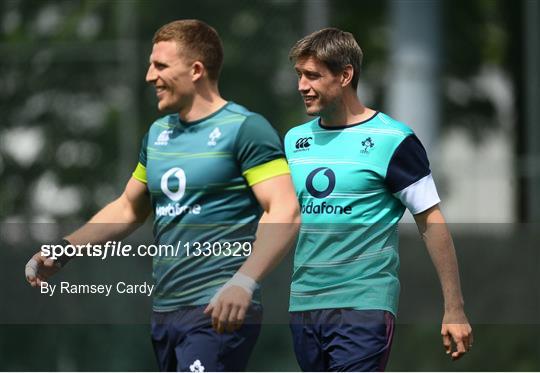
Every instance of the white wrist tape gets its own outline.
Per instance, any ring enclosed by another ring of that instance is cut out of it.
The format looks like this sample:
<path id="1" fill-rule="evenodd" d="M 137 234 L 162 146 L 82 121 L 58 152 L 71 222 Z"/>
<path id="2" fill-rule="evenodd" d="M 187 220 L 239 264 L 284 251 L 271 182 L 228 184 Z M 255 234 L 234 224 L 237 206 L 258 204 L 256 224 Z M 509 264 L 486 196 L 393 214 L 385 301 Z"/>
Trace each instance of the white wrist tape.
<path id="1" fill-rule="evenodd" d="M 25 274 L 26 278 L 32 277 L 36 277 L 37 275 L 38 267 L 38 263 L 35 259 L 31 258 L 27 263 L 25 267 Z"/>
<path id="2" fill-rule="evenodd" d="M 239 272 L 236 272 L 234 276 L 221 287 L 212 298 L 210 302 L 212 304 L 214 303 L 223 291 L 227 288 L 231 286 L 238 286 L 242 288 L 251 296 L 255 290 L 259 287 L 258 283 L 250 277 L 246 275 Z"/>
<path id="3" fill-rule="evenodd" d="M 236 272 L 234 276 L 224 285 L 224 287 L 228 285 L 231 286 L 233 285 L 241 287 L 247 291 L 251 296 L 255 290 L 259 287 L 258 283 L 250 277 L 242 273 L 238 272 Z"/>

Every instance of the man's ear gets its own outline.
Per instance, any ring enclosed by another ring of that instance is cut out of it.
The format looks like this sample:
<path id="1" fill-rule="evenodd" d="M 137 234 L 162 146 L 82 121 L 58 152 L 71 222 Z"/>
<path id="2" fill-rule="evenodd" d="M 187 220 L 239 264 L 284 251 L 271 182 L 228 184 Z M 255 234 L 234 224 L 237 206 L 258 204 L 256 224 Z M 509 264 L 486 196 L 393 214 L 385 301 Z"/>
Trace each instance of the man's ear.
<path id="1" fill-rule="evenodd" d="M 353 66 L 349 64 L 345 66 L 345 68 L 341 74 L 341 86 L 344 87 L 348 85 L 352 80 L 354 73 L 354 68 L 352 67 Z"/>
<path id="2" fill-rule="evenodd" d="M 191 70 L 192 77 L 192 81 L 195 82 L 202 78 L 205 72 L 205 68 L 201 61 L 194 61 L 192 65 L 192 72 Z"/>

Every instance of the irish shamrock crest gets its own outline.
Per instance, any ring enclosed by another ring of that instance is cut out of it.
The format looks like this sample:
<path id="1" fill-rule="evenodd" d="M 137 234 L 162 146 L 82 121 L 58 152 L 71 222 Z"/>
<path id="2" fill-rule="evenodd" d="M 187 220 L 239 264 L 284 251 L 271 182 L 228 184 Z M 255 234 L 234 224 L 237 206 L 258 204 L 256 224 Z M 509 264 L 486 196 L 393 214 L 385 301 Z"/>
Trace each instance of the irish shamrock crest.
<path id="1" fill-rule="evenodd" d="M 362 141 L 361 143 L 364 148 L 361 152 L 365 154 L 367 154 L 369 153 L 369 149 L 374 147 L 375 144 L 371 137 L 369 137 Z"/>
<path id="2" fill-rule="evenodd" d="M 201 364 L 200 360 L 196 359 L 193 364 L 190 365 L 190 371 L 193 372 L 203 372 L 205 371 L 205 367 Z"/>
<path id="3" fill-rule="evenodd" d="M 214 146 L 217 144 L 217 140 L 221 137 L 222 134 L 220 130 L 217 127 L 210 133 L 207 145 L 210 146 Z"/>

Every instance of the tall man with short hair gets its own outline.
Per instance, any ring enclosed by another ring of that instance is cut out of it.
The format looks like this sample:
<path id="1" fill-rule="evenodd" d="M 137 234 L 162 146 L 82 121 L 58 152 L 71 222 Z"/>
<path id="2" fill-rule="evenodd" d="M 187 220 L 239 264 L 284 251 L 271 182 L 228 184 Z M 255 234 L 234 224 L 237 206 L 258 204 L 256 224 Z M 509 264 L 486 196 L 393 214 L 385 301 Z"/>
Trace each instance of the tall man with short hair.
<path id="1" fill-rule="evenodd" d="M 121 196 L 98 212 L 87 224 L 65 238 L 64 244 L 97 244 L 122 239 L 154 213 L 154 232 L 156 244 L 191 245 L 175 257 L 153 257 L 153 272 L 155 283 L 152 325 L 152 339 L 160 370 L 223 371 L 237 371 L 244 370 L 260 330 L 261 310 L 257 284 L 287 253 L 295 238 L 299 221 L 299 208 L 278 134 L 263 117 L 233 102 L 224 100 L 218 91 L 218 81 L 223 60 L 222 44 L 216 30 L 199 20 L 180 20 L 164 25 L 154 35 L 146 81 L 155 87 L 160 111 L 170 113 L 154 122 L 143 140 L 137 167 Z M 37 253 L 27 265 L 26 276 L 32 286 L 39 286 L 59 269 L 58 263 Z M 219 253 L 207 250 L 215 243 L 220 243 Z"/>
<path id="2" fill-rule="evenodd" d="M 289 131 L 285 139 L 285 148 L 301 209 L 302 225 L 296 249 L 290 299 L 291 325 L 296 355 L 301 368 L 310 371 L 363 371 L 384 370 L 390 350 L 399 295 L 398 268 L 399 264 L 397 225 L 406 207 L 412 213 L 440 278 L 444 297 L 445 309 L 441 331 L 445 350 L 455 360 L 468 351 L 473 341 L 472 331 L 464 311 L 456 257 L 452 240 L 439 207 L 439 199 L 423 146 L 410 128 L 386 115 L 363 105 L 356 93 L 363 53 L 352 34 L 333 28 L 327 28 L 311 34 L 298 41 L 291 50 L 290 56 L 298 76 L 298 89 L 303 99 L 307 114 L 316 118 Z"/>

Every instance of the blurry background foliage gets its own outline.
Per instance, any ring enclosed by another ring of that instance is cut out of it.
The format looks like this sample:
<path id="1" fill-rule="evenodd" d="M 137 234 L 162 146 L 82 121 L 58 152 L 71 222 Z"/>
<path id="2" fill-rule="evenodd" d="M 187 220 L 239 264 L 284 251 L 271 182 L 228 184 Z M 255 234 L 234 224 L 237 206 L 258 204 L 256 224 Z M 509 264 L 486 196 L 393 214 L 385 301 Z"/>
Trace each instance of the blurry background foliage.
<path id="1" fill-rule="evenodd" d="M 140 141 L 148 127 L 158 116 L 154 92 L 144 81 L 152 35 L 159 26 L 176 18 L 199 18 L 214 26 L 222 36 L 225 49 L 225 61 L 220 87 L 223 96 L 266 116 L 281 133 L 304 120 L 301 102 L 296 90 L 296 78 L 287 57 L 289 47 L 305 33 L 302 20 L 304 1 L 207 1 L 203 2 L 167 1 L 76 1 L 8 0 L 1 4 L 0 48 L 1 52 L 0 71 L 0 142 L 0 219 L 57 221 L 86 218 L 117 195 L 136 164 Z M 506 125 L 497 122 L 495 102 L 481 86 L 482 72 L 492 66 L 503 69 L 517 90 L 516 74 L 520 70 L 518 47 L 520 7 L 505 1 L 478 0 L 441 2 L 443 44 L 441 81 L 444 85 L 442 126 L 463 126 L 480 141 L 482 132 Z M 388 3 L 377 1 L 331 1 L 329 8 L 329 24 L 354 32 L 365 53 L 360 92 L 370 106 L 385 109 L 385 87 L 391 83 L 387 74 L 389 46 Z"/>
<path id="2" fill-rule="evenodd" d="M 287 56 L 290 46 L 306 33 L 305 14 L 307 6 L 317 6 L 318 1 L 258 0 L 211 1 L 89 0 L 3 0 L 0 9 L 0 222 L 83 222 L 101 207 L 119 195 L 137 162 L 140 142 L 148 127 L 158 116 L 154 91 L 144 82 L 153 33 L 163 24 L 179 18 L 199 18 L 217 29 L 224 41 L 225 59 L 220 87 L 223 96 L 264 115 L 282 135 L 291 127 L 305 120 L 303 106 L 296 90 L 296 77 Z M 440 52 L 441 66 L 439 74 L 442 135 L 456 128 L 464 129 L 474 144 L 481 144 L 487 134 L 498 130 L 511 143 L 510 148 L 517 156 L 523 147 L 522 119 L 523 107 L 523 22 L 525 1 L 511 2 L 501 0 L 437 1 L 440 18 Z M 3 325 L 0 329 L 0 370 L 156 370 L 150 342 L 148 325 L 99 326 Z M 452 365 L 443 355 L 437 323 L 428 325 L 399 325 L 389 367 L 394 370 L 540 370 L 538 334 L 538 325 L 477 325 L 475 350 L 462 361 Z M 392 81 L 388 72 L 391 34 L 390 1 L 335 1 L 319 2 L 326 10 L 328 24 L 350 31 L 355 35 L 365 53 L 359 93 L 369 106 L 386 111 L 388 104 L 385 98 Z M 251 370 L 297 370 L 287 325 L 265 325 L 250 366 Z M 291 260 L 282 265 L 273 280 L 287 288 Z M 2 299 L 0 307 L 7 307 L 8 299 Z M 507 122 L 508 113 L 516 115 Z M 287 302 L 286 293 L 280 301 Z"/>

